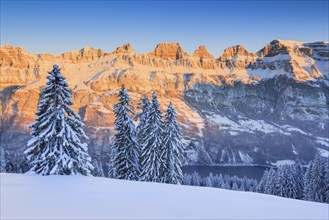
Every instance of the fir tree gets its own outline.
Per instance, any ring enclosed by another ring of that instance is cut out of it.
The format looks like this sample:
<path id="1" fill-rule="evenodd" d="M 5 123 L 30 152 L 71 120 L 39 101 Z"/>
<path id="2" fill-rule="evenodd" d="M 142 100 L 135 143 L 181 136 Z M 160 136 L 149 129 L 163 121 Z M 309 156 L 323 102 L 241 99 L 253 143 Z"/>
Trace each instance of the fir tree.
<path id="1" fill-rule="evenodd" d="M 314 160 L 310 162 L 305 175 L 304 194 L 305 201 L 306 200 L 318 202 L 326 202 L 327 198 L 327 190 L 328 186 L 326 180 L 326 169 L 325 165 L 328 164 L 323 160 L 325 159 L 321 158 L 320 154 L 317 154 Z"/>
<path id="2" fill-rule="evenodd" d="M 137 109 L 140 109 L 141 111 L 140 113 L 136 114 L 135 120 L 139 120 L 139 123 L 136 128 L 137 136 L 138 143 L 142 146 L 144 144 L 143 142 L 146 138 L 147 134 L 145 128 L 150 109 L 151 104 L 148 98 L 146 97 L 142 98 L 141 98 L 139 103 L 138 104 Z"/>
<path id="3" fill-rule="evenodd" d="M 304 182 L 304 199 L 307 200 L 312 201 L 313 190 L 312 188 L 313 168 L 313 161 L 310 161 L 307 168 L 305 175 Z"/>
<path id="4" fill-rule="evenodd" d="M 183 185 L 192 185 L 192 176 L 189 174 L 184 174 L 183 179 Z"/>
<path id="5" fill-rule="evenodd" d="M 201 178 L 197 172 L 195 171 L 194 171 L 191 176 L 192 177 L 191 180 L 191 185 L 196 186 L 201 186 L 201 182 L 202 182 Z"/>
<path id="6" fill-rule="evenodd" d="M 238 191 L 237 190 L 239 189 L 237 183 L 235 182 L 233 182 L 232 186 L 232 190 Z"/>
<path id="7" fill-rule="evenodd" d="M 326 169 L 325 167 L 325 188 L 324 190 L 325 194 L 325 202 L 328 203 L 329 203 L 329 161 L 327 161 L 327 163 L 325 165 Z"/>
<path id="8" fill-rule="evenodd" d="M 142 147 L 141 162 L 142 171 L 141 176 L 141 181 L 160 182 L 161 180 L 161 167 L 164 163 L 161 158 L 161 147 L 163 143 L 162 141 L 163 129 L 163 125 L 161 113 L 157 97 L 154 92 L 152 95 L 152 103 L 150 107 L 150 111 L 147 118 L 145 128 L 145 133 L 147 134 L 144 138 Z"/>
<path id="9" fill-rule="evenodd" d="M 5 173 L 6 171 L 6 160 L 4 148 L 1 146 L 0 147 L 0 173 Z"/>
<path id="10" fill-rule="evenodd" d="M 5 169 L 7 173 L 15 173 L 15 165 L 14 167 L 15 162 L 15 160 L 14 162 L 10 155 L 6 150 L 5 152 L 5 158 L 6 164 Z"/>
<path id="11" fill-rule="evenodd" d="M 164 182 L 168 183 L 177 184 L 181 184 L 183 176 L 181 166 L 182 168 L 182 162 L 181 162 L 183 154 L 183 147 L 182 140 L 181 129 L 176 119 L 176 112 L 171 103 L 170 103 L 166 112 L 165 119 L 165 126 L 163 143 L 162 148 L 162 153 L 161 157 L 165 162 L 163 167 L 163 174 Z"/>
<path id="12" fill-rule="evenodd" d="M 30 165 L 27 159 L 25 154 L 20 151 L 18 152 L 17 152 L 13 155 L 14 165 L 15 173 L 24 173 L 30 170 Z"/>
<path id="13" fill-rule="evenodd" d="M 326 189 L 325 182 L 325 169 L 324 165 L 325 163 L 323 159 L 324 158 L 321 158 L 320 154 L 317 154 L 313 162 L 313 169 L 311 173 L 312 174 L 311 189 L 312 196 L 311 197 L 311 201 L 320 202 L 325 202 L 326 198 L 326 194 L 325 189 Z"/>
<path id="14" fill-rule="evenodd" d="M 147 131 L 146 126 L 148 117 L 150 110 L 151 104 L 148 98 L 146 97 L 142 98 L 141 98 L 139 103 L 138 104 L 137 109 L 139 109 L 142 111 L 137 114 L 136 115 L 135 120 L 139 120 L 139 122 L 136 128 L 137 138 L 138 145 L 140 146 L 140 150 L 142 151 L 143 146 L 145 146 L 148 134 L 147 135 Z M 142 163 L 142 158 L 140 155 L 139 159 L 140 167 Z"/>
<path id="15" fill-rule="evenodd" d="M 289 175 L 291 175 L 288 168 L 290 168 L 286 165 L 282 165 L 281 167 L 280 165 L 276 173 L 275 183 L 276 185 L 276 195 L 283 197 L 288 197 L 288 190 L 289 178 L 288 180 Z"/>
<path id="16" fill-rule="evenodd" d="M 268 194 L 277 195 L 277 172 L 272 168 L 271 168 L 268 173 L 268 176 L 265 188 L 265 193 Z"/>
<path id="17" fill-rule="evenodd" d="M 109 161 L 107 165 L 108 167 L 108 177 L 110 178 L 114 178 L 115 180 L 116 176 L 115 157 L 116 153 L 115 148 L 111 147 L 109 157 Z M 111 146 L 114 146 L 112 144 L 111 144 Z"/>
<path id="18" fill-rule="evenodd" d="M 102 163 L 97 161 L 98 160 L 94 159 L 92 160 L 92 164 L 94 168 L 92 172 L 92 175 L 98 177 L 103 177 L 105 176 L 104 173 L 102 166 Z"/>
<path id="19" fill-rule="evenodd" d="M 118 95 L 119 101 L 114 107 L 115 121 L 115 128 L 116 132 L 113 143 L 112 147 L 114 151 L 113 156 L 113 166 L 115 170 L 115 178 L 121 179 L 134 180 L 138 180 L 140 168 L 139 161 L 140 150 L 136 139 L 136 131 L 134 123 L 131 116 L 135 113 L 132 110 L 129 96 L 125 89 L 123 84 L 122 87 Z"/>
<path id="20" fill-rule="evenodd" d="M 32 138 L 28 143 L 29 148 L 25 152 L 28 158 L 31 162 L 32 167 L 29 171 L 42 175 L 50 175 L 54 174 L 65 175 L 74 175 L 79 174 L 86 175 L 90 175 L 92 168 L 90 156 L 88 155 L 87 144 L 80 141 L 81 138 L 88 139 L 81 127 L 85 126 L 80 120 L 80 118 L 69 106 L 73 104 L 71 100 L 71 93 L 66 82 L 64 77 L 60 74 L 60 68 L 55 64 L 52 70 L 47 77 L 48 81 L 46 87 L 42 90 L 41 97 L 36 114 L 37 116 L 34 123 L 30 124 L 29 127 L 32 128 Z"/>
<path id="21" fill-rule="evenodd" d="M 296 192 L 296 199 L 303 199 L 304 183 L 304 172 L 301 164 L 298 160 L 298 162 L 294 164 L 293 171 L 293 176 L 295 184 Z"/>
<path id="22" fill-rule="evenodd" d="M 266 169 L 262 177 L 258 186 L 258 190 L 256 190 L 260 193 L 265 193 L 266 187 L 268 181 L 268 177 L 269 171 L 267 170 Z"/>

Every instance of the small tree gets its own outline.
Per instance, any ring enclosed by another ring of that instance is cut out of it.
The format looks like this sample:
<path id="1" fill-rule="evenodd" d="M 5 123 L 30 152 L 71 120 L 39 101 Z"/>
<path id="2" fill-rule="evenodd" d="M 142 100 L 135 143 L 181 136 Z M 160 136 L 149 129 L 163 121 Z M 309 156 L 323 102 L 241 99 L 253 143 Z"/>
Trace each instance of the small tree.
<path id="1" fill-rule="evenodd" d="M 1 146 L 0 147 L 0 173 L 5 173 L 6 171 L 6 161 L 4 148 Z"/>
<path id="2" fill-rule="evenodd" d="M 293 169 L 293 178 L 295 183 L 296 191 L 296 199 L 303 199 L 304 181 L 304 172 L 301 164 L 298 160 L 298 162 L 294 164 Z"/>
<path id="3" fill-rule="evenodd" d="M 92 172 L 92 175 L 98 177 L 103 177 L 105 176 L 104 173 L 102 165 L 102 163 L 97 161 L 98 160 L 94 159 L 92 160 L 92 164 L 94 168 Z"/>
<path id="4" fill-rule="evenodd" d="M 272 168 L 271 168 L 268 173 L 268 176 L 265 188 L 265 193 L 268 194 L 277 195 L 277 171 L 276 171 Z"/>
<path id="5" fill-rule="evenodd" d="M 113 166 L 115 170 L 115 177 L 119 179 L 135 180 L 139 180 L 139 174 L 140 168 L 139 161 L 140 151 L 137 143 L 136 136 L 136 131 L 134 123 L 131 117 L 134 113 L 132 109 L 129 96 L 125 89 L 123 84 L 122 87 L 118 95 L 119 101 L 114 107 L 115 119 L 115 126 L 116 132 L 115 137 L 113 143 L 114 155 L 113 162 L 114 162 Z"/>
<path id="6" fill-rule="evenodd" d="M 29 148 L 25 152 L 28 158 L 31 162 L 32 167 L 29 171 L 42 175 L 50 175 L 54 174 L 65 175 L 74 175 L 79 174 L 86 175 L 90 175 L 93 168 L 91 164 L 91 159 L 87 152 L 87 143 L 82 143 L 80 139 L 88 139 L 82 128 L 84 125 L 81 121 L 79 115 L 74 112 L 69 106 L 73 104 L 71 100 L 71 93 L 65 80 L 65 77 L 61 76 L 60 68 L 55 64 L 52 70 L 47 77 L 48 80 L 47 85 L 41 92 L 41 97 L 36 114 L 37 116 L 34 123 L 30 124 L 29 127 L 32 128 L 32 138 L 28 143 Z"/>
<path id="7" fill-rule="evenodd" d="M 268 177 L 269 171 L 267 170 L 266 169 L 262 177 L 258 186 L 258 190 L 256 190 L 260 193 L 265 193 L 267 182 L 268 184 Z"/>
<path id="8" fill-rule="evenodd" d="M 163 174 L 164 182 L 168 183 L 177 184 L 181 184 L 183 176 L 181 166 L 182 168 L 183 147 L 182 140 L 181 129 L 176 119 L 176 112 L 171 103 L 170 103 L 166 112 L 165 119 L 165 126 L 163 144 L 162 148 L 162 153 L 161 157 L 165 162 L 163 167 Z"/>
<path id="9" fill-rule="evenodd" d="M 147 123 L 147 119 L 149 115 L 151 104 L 148 98 L 146 97 L 142 98 L 141 98 L 139 103 L 138 104 L 137 109 L 139 109 L 142 111 L 136 115 L 135 120 L 139 120 L 139 122 L 136 128 L 137 136 L 137 140 L 141 147 L 143 145 L 147 135 L 146 130 L 145 128 Z"/>

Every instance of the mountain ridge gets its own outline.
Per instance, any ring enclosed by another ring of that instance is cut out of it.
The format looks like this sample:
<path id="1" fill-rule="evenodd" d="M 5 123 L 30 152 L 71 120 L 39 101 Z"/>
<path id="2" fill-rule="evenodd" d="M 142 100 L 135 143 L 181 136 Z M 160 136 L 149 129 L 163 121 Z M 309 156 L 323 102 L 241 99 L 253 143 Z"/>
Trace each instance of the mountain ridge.
<path id="1" fill-rule="evenodd" d="M 1 101 L 0 110 L 3 116 L 0 123 L 1 145 L 12 150 L 22 149 L 29 137 L 27 125 L 33 121 L 40 90 L 46 83 L 45 77 L 54 63 L 60 65 L 73 93 L 74 108 L 80 115 L 86 124 L 87 134 L 92 137 L 89 143 L 91 154 L 102 161 L 107 159 L 103 157 L 108 151 L 113 133 L 113 105 L 117 100 L 116 93 L 124 83 L 135 106 L 141 96 L 148 95 L 154 91 L 159 95 L 162 111 L 171 100 L 178 112 L 178 118 L 183 128 L 186 145 L 186 164 L 274 164 L 278 161 L 299 159 L 306 164 L 318 150 L 323 155 L 329 155 L 328 118 L 327 100 L 328 100 L 329 42 L 316 42 L 312 43 L 291 41 L 274 40 L 255 53 L 250 53 L 241 45 L 227 48 L 219 58 L 214 58 L 204 47 L 198 48 L 195 56 L 187 54 L 178 43 L 160 43 L 153 52 L 142 54 L 137 53 L 130 44 L 126 44 L 109 53 L 102 50 L 89 47 L 64 53 L 57 56 L 49 54 L 32 54 L 19 47 L 5 45 L 1 46 L 0 64 L 1 72 L 1 84 L 0 89 Z"/>

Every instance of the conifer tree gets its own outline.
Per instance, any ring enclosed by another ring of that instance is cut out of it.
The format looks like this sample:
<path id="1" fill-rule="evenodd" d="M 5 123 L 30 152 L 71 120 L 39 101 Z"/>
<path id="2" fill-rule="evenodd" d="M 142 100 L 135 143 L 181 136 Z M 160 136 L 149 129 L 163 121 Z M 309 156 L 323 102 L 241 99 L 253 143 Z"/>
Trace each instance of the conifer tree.
<path id="1" fill-rule="evenodd" d="M 329 161 L 327 161 L 327 163 L 325 165 L 326 169 L 325 167 L 325 188 L 324 190 L 325 194 L 325 202 L 328 203 L 329 203 Z"/>
<path id="2" fill-rule="evenodd" d="M 238 191 L 236 190 L 238 190 L 238 186 L 236 182 L 233 182 L 232 186 L 232 190 Z"/>
<path id="3" fill-rule="evenodd" d="M 60 69 L 57 65 L 53 65 L 53 70 L 49 72 L 47 86 L 41 91 L 41 97 L 36 114 L 37 116 L 34 123 L 30 124 L 29 127 L 32 128 L 32 133 L 33 138 L 27 143 L 29 148 L 25 152 L 27 157 L 31 162 L 32 167 L 29 171 L 42 175 L 50 175 L 54 174 L 65 175 L 74 175 L 79 174 L 86 175 L 90 175 L 93 168 L 91 162 L 86 143 L 82 143 L 80 139 L 88 139 L 82 128 L 84 125 L 80 120 L 79 115 L 74 112 L 69 106 L 73 104 L 71 100 L 71 93 L 64 78 L 61 74 Z"/>
<path id="4" fill-rule="evenodd" d="M 6 161 L 4 148 L 1 146 L 0 147 L 0 173 L 5 173 L 6 171 Z"/>
<path id="5" fill-rule="evenodd" d="M 114 107 L 115 121 L 115 128 L 116 132 L 112 146 L 113 150 L 113 166 L 115 170 L 115 178 L 121 179 L 134 180 L 139 180 L 139 175 L 140 167 L 139 160 L 140 152 L 139 147 L 137 143 L 136 136 L 136 129 L 132 117 L 134 113 L 131 105 L 129 96 L 125 89 L 123 84 L 122 87 L 118 95 L 119 101 Z"/>
<path id="6" fill-rule="evenodd" d="M 114 149 L 112 144 L 110 145 L 113 147 L 111 147 L 109 155 L 109 161 L 107 165 L 108 167 L 108 177 L 110 178 L 114 178 L 115 180 L 116 176 L 115 157 L 116 153 L 115 149 Z"/>
<path id="7" fill-rule="evenodd" d="M 9 151 L 5 151 L 5 158 L 6 164 L 5 169 L 7 173 L 15 173 L 15 165 L 14 167 L 15 161 L 13 161 L 9 153 L 7 152 Z"/>
<path id="8" fill-rule="evenodd" d="M 265 189 L 265 193 L 268 194 L 277 195 L 277 171 L 276 171 L 272 168 L 271 168 L 268 173 L 267 181 L 266 184 Z"/>
<path id="9" fill-rule="evenodd" d="M 325 166 L 324 168 L 325 163 L 323 158 L 321 158 L 320 154 L 317 154 L 313 162 L 313 169 L 311 172 L 312 177 L 311 186 L 311 191 L 312 195 L 311 197 L 311 201 L 320 202 L 325 202 L 326 198 L 326 194 L 325 189 L 326 188 L 325 184 Z"/>
<path id="10" fill-rule="evenodd" d="M 298 160 L 298 162 L 294 164 L 293 169 L 293 178 L 295 183 L 296 197 L 294 198 L 299 199 L 303 199 L 304 181 L 304 172 L 301 164 Z"/>
<path id="11" fill-rule="evenodd" d="M 150 109 L 151 104 L 148 98 L 146 97 L 142 98 L 141 98 L 139 103 L 138 104 L 137 109 L 140 109 L 141 111 L 140 113 L 136 114 L 135 120 L 139 120 L 139 122 L 136 128 L 137 135 L 137 139 L 139 144 L 142 145 L 144 144 L 143 141 L 147 135 L 146 131 L 145 133 L 145 128 Z"/>
<path id="12" fill-rule="evenodd" d="M 144 138 L 142 147 L 141 162 L 142 171 L 141 174 L 141 181 L 157 182 L 161 182 L 161 173 L 160 173 L 163 162 L 161 158 L 161 147 L 163 143 L 162 139 L 163 131 L 163 126 L 162 115 L 160 110 L 158 101 L 157 97 L 155 93 L 152 94 L 152 102 L 148 116 L 146 122 L 145 129 L 145 133 L 147 134 Z"/>
<path id="13" fill-rule="evenodd" d="M 102 166 L 102 163 L 97 161 L 98 160 L 94 159 L 92 160 L 92 164 L 94 168 L 92 172 L 92 175 L 98 177 L 103 177 L 105 176 L 104 173 Z"/>
<path id="14" fill-rule="evenodd" d="M 328 186 L 326 180 L 326 169 L 325 165 L 327 164 L 323 158 L 321 158 L 320 154 L 316 154 L 315 159 L 311 161 L 307 169 L 305 176 L 304 192 L 304 196 L 305 200 L 313 201 L 318 202 L 326 202 L 327 196 L 327 190 Z"/>
<path id="15" fill-rule="evenodd" d="M 305 175 L 304 182 L 304 199 L 310 201 L 312 201 L 313 190 L 312 187 L 312 183 L 313 173 L 312 175 L 313 169 L 313 161 L 310 161 L 307 168 Z"/>
<path id="16" fill-rule="evenodd" d="M 266 187 L 268 181 L 268 177 L 269 171 L 267 170 L 266 169 L 262 177 L 258 186 L 258 192 L 261 193 L 265 193 Z"/>
<path id="17" fill-rule="evenodd" d="M 201 184 L 201 178 L 197 172 L 195 171 L 194 171 L 191 176 L 192 177 L 191 180 L 191 185 L 196 186 L 200 186 Z"/>
<path id="18" fill-rule="evenodd" d="M 141 98 L 139 103 L 138 104 L 137 109 L 139 109 L 142 111 L 137 114 L 136 115 L 135 119 L 136 121 L 139 120 L 139 122 L 136 128 L 137 138 L 137 142 L 140 148 L 141 153 L 142 151 L 142 149 L 145 144 L 146 144 L 147 136 L 148 136 L 146 126 L 151 104 L 148 98 L 146 97 L 142 97 L 144 98 Z M 142 160 L 141 155 L 139 159 L 140 164 L 142 164 Z"/>
<path id="19" fill-rule="evenodd" d="M 25 154 L 20 151 L 18 152 L 17 152 L 13 155 L 14 165 L 15 173 L 24 173 L 30 170 L 30 165 L 27 159 Z"/>
<path id="20" fill-rule="evenodd" d="M 183 176 L 181 167 L 182 167 L 183 147 L 182 140 L 181 129 L 176 119 L 176 112 L 171 103 L 170 103 L 166 112 L 164 126 L 165 124 L 164 136 L 162 148 L 162 154 L 161 156 L 164 162 L 164 166 L 162 166 L 163 172 L 162 170 L 164 182 L 168 183 L 177 184 L 181 184 Z"/>

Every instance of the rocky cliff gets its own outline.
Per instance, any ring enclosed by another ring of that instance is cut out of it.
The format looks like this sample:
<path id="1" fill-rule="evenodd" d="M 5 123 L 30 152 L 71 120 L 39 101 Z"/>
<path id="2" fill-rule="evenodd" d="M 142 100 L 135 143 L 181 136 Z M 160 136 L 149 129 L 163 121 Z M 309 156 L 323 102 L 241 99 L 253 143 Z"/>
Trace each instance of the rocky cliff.
<path id="1" fill-rule="evenodd" d="M 216 58 L 208 52 L 205 46 L 201 46 L 191 55 L 187 54 L 178 43 L 161 43 L 152 51 L 146 54 L 137 53 L 130 44 L 123 45 L 111 53 L 88 47 L 56 56 L 49 54 L 32 54 L 19 47 L 8 45 L 1 46 L 0 63 L 1 70 L 0 101 L 1 120 L 0 125 L 1 145 L 12 151 L 25 147 L 30 135 L 27 125 L 34 120 L 40 90 L 45 85 L 47 73 L 55 62 L 62 68 L 62 73 L 66 78 L 73 93 L 74 109 L 80 114 L 87 126 L 86 131 L 90 138 L 89 143 L 91 156 L 105 160 L 113 134 L 113 106 L 117 101 L 117 94 L 121 85 L 125 84 L 135 105 L 144 94 L 150 96 L 151 92 L 157 92 L 163 111 L 171 100 L 178 111 L 178 117 L 184 131 L 186 164 L 276 164 L 298 159 L 306 163 L 318 152 L 325 156 L 329 155 L 328 79 L 329 67 L 329 42 L 310 43 L 293 41 L 275 40 L 264 46 L 258 53 L 250 53 L 241 44 L 227 48 L 221 56 Z"/>

